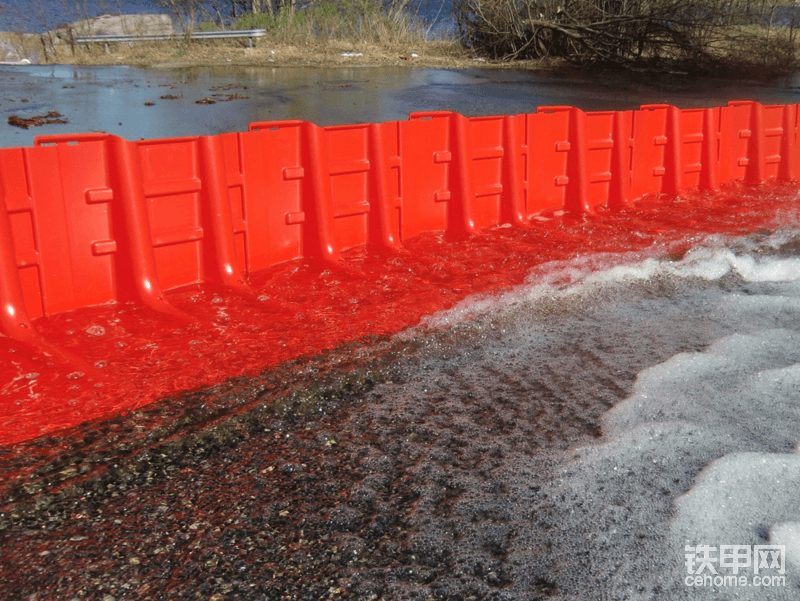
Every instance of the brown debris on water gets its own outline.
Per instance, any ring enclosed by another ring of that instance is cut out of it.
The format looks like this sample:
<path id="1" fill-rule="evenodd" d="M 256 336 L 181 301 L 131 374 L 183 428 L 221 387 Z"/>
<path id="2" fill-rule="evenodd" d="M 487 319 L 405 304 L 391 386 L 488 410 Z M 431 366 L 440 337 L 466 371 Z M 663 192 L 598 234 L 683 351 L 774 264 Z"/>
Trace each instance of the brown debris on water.
<path id="1" fill-rule="evenodd" d="M 32 126 L 39 126 L 53 124 L 64 124 L 68 122 L 58 111 L 50 111 L 44 115 L 36 116 L 25 118 L 14 115 L 8 116 L 8 124 L 14 126 L 26 129 Z"/>
<path id="2" fill-rule="evenodd" d="M 211 96 L 218 101 L 225 102 L 240 99 L 245 99 L 249 98 L 248 96 L 239 94 L 238 93 L 228 94 L 215 93 Z"/>
<path id="3" fill-rule="evenodd" d="M 182 99 L 183 95 L 164 94 L 166 95 L 164 95 L 160 96 L 161 99 L 172 100 Z"/>
<path id="4" fill-rule="evenodd" d="M 195 101 L 196 104 L 215 104 L 216 100 L 209 97 L 207 97 Z"/>
<path id="5" fill-rule="evenodd" d="M 244 89 L 244 90 L 248 89 L 248 86 L 230 83 L 228 84 L 216 86 L 212 86 L 209 90 L 213 92 L 222 92 L 229 91 L 233 89 Z"/>

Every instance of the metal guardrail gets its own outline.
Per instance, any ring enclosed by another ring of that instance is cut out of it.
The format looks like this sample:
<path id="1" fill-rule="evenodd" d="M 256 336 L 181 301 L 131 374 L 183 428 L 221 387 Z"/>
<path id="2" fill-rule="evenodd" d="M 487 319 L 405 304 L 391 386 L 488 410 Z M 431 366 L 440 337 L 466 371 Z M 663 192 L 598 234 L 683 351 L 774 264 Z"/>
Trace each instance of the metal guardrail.
<path id="1" fill-rule="evenodd" d="M 105 53 L 109 52 L 109 43 L 120 42 L 155 41 L 177 39 L 184 37 L 182 34 L 145 34 L 143 35 L 105 35 L 83 36 L 75 38 L 75 44 L 85 44 L 104 43 Z M 197 31 L 190 34 L 190 39 L 220 39 L 246 37 L 248 38 L 248 47 L 253 48 L 253 38 L 262 37 L 266 35 L 266 29 L 238 30 L 210 31 Z"/>

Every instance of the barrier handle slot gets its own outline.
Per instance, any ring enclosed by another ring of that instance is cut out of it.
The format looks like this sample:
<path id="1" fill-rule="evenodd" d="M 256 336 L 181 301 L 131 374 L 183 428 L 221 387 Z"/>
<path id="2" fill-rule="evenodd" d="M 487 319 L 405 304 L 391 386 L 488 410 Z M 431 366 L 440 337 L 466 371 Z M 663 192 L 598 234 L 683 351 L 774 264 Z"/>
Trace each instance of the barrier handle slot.
<path id="1" fill-rule="evenodd" d="M 34 139 L 34 146 L 39 147 L 45 145 L 75 143 L 97 141 L 103 141 L 110 135 L 103 132 L 95 132 L 93 133 L 63 134 L 59 134 L 36 136 Z"/>
<path id="2" fill-rule="evenodd" d="M 282 127 L 297 127 L 305 122 L 301 120 L 277 120 L 273 121 L 267 121 L 253 122 L 249 124 L 248 131 L 252 132 L 262 130 L 279 129 Z"/>

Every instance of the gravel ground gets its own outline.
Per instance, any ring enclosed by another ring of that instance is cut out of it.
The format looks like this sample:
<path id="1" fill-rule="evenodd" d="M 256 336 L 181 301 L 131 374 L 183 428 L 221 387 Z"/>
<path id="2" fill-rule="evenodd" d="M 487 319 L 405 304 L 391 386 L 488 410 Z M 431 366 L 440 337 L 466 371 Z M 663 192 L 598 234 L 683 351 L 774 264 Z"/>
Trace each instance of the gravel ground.
<path id="1" fill-rule="evenodd" d="M 581 500 L 561 498 L 555 473 L 572 459 L 575 448 L 597 443 L 600 415 L 628 394 L 638 372 L 683 351 L 699 350 L 724 331 L 724 325 L 707 319 L 704 328 L 679 316 L 702 313 L 706 290 L 747 287 L 731 277 L 722 282 L 696 282 L 692 296 L 668 280 L 613 287 L 598 295 L 529 303 L 517 309 L 492 313 L 442 331 L 419 330 L 394 339 L 361 341 L 322 356 L 299 360 L 253 379 L 239 379 L 211 389 L 164 401 L 136 412 L 5 449 L 0 457 L 0 587 L 8 599 L 491 599 L 596 598 L 597 573 L 583 569 L 591 558 L 564 547 L 566 534 L 579 540 L 600 525 L 592 514 L 572 522 L 567 509 Z M 663 514 L 668 520 L 672 497 L 689 488 L 692 474 L 664 495 Z M 618 551 L 645 563 L 651 550 L 642 544 Z M 626 511 L 605 512 L 605 522 L 626 529 Z M 610 306 L 626 317 L 607 318 Z M 638 309 L 627 315 L 622 305 Z"/>

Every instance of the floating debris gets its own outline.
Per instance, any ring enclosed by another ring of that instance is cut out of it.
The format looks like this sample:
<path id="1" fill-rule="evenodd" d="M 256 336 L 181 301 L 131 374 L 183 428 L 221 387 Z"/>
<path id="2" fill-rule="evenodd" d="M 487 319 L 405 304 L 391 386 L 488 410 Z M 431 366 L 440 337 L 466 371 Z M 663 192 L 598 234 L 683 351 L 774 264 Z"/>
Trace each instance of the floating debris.
<path id="1" fill-rule="evenodd" d="M 236 93 L 230 94 L 221 94 L 217 93 L 212 95 L 214 98 L 216 100 L 224 102 L 230 101 L 238 99 L 245 99 L 249 98 L 248 96 Z"/>
<path id="2" fill-rule="evenodd" d="M 228 84 L 216 86 L 212 86 L 209 90 L 213 92 L 221 92 L 228 91 L 234 89 L 248 89 L 248 86 L 230 83 Z"/>
<path id="3" fill-rule="evenodd" d="M 213 104 L 217 102 L 225 102 L 240 99 L 246 99 L 250 97 L 237 93 L 230 94 L 214 93 L 211 97 L 207 97 L 196 101 L 197 104 Z"/>
<path id="4" fill-rule="evenodd" d="M 164 94 L 166 95 L 164 95 L 160 96 L 161 99 L 170 100 L 182 99 L 183 95 Z"/>
<path id="5" fill-rule="evenodd" d="M 35 116 L 27 118 L 12 115 L 8 117 L 8 122 L 10 125 L 26 129 L 32 126 L 39 126 L 51 124 L 63 124 L 68 122 L 58 111 L 49 111 L 47 114 L 39 116 Z"/>
<path id="6" fill-rule="evenodd" d="M 143 104 L 146 106 L 154 106 L 155 104 L 155 102 L 151 101 L 147 101 Z"/>

